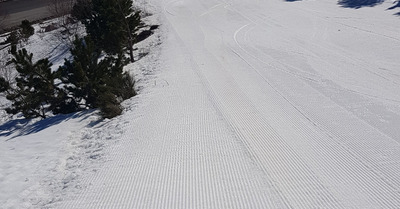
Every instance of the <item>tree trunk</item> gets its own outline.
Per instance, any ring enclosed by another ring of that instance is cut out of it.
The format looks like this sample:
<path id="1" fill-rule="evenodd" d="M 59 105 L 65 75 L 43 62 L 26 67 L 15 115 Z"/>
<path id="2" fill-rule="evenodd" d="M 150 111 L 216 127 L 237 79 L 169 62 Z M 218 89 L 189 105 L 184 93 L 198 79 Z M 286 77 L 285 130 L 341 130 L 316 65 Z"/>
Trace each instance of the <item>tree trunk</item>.
<path id="1" fill-rule="evenodd" d="M 131 36 L 130 31 L 128 31 L 128 46 L 129 44 L 128 48 L 129 46 L 130 60 L 132 64 L 134 61 L 133 51 L 133 47 L 132 34 Z M 129 29 L 129 26 L 128 27 Z"/>
<path id="2" fill-rule="evenodd" d="M 126 18 L 123 13 L 122 10 L 121 6 L 119 2 L 117 2 L 118 6 L 118 7 L 120 11 L 123 16 L 124 23 L 126 28 L 125 27 L 128 37 L 128 45 L 130 57 L 131 64 L 132 63 L 134 62 L 133 49 L 133 38 L 131 32 L 131 30 L 129 24 L 126 19 Z"/>

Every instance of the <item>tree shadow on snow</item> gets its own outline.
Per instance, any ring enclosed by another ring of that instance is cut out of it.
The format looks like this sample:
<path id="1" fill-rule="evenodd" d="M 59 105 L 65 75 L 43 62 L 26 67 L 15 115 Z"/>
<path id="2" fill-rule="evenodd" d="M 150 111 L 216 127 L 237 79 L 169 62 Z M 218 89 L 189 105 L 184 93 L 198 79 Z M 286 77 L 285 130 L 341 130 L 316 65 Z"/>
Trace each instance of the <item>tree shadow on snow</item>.
<path id="1" fill-rule="evenodd" d="M 358 9 L 362 7 L 371 7 L 375 6 L 384 2 L 384 0 L 339 0 L 338 4 L 342 6 L 342 7 L 349 8 Z"/>
<path id="2" fill-rule="evenodd" d="M 384 2 L 384 0 L 339 0 L 338 4 L 342 6 L 342 7 L 349 8 L 358 9 L 362 7 L 372 7 L 380 4 Z M 400 8 L 400 0 L 398 0 L 393 3 L 393 6 L 390 7 L 386 10 L 392 10 L 398 8 Z M 400 16 L 400 12 L 398 12 L 393 15 L 395 15 Z"/>
<path id="3" fill-rule="evenodd" d="M 392 10 L 400 7 L 400 0 L 399 0 L 393 3 L 395 4 L 391 7 L 387 9 L 389 10 Z M 396 13 L 394 14 L 400 16 L 400 12 L 398 12 Z"/>
<path id="4" fill-rule="evenodd" d="M 339 0 L 338 3 L 340 5 L 343 7 L 348 8 L 359 9 L 359 8 L 368 6 L 370 7 L 375 6 L 384 2 L 384 0 Z M 287 2 L 293 2 L 300 1 L 302 0 L 284 0 Z"/>
<path id="5" fill-rule="evenodd" d="M 16 120 L 11 120 L 5 123 L 0 126 L 0 137 L 6 137 L 13 134 L 14 133 L 19 130 L 26 126 L 29 122 L 31 120 L 25 119 L 14 119 Z"/>
<path id="6" fill-rule="evenodd" d="M 358 9 L 364 7 L 372 7 L 383 3 L 386 0 L 339 0 L 338 3 L 341 7 L 348 8 Z M 396 0 L 398 1 L 395 1 L 393 6 L 390 7 L 386 10 L 392 10 L 398 8 L 400 8 L 400 0 Z M 300 1 L 302 0 L 283 0 L 287 2 L 293 2 Z M 394 15 L 400 16 L 400 12 L 396 13 Z"/>
<path id="7" fill-rule="evenodd" d="M 389 10 L 396 9 L 394 8 L 400 7 L 400 0 L 397 0 L 399 1 L 395 2 L 393 6 L 387 9 Z"/>
<path id="8" fill-rule="evenodd" d="M 0 126 L 0 137 L 5 137 L 13 135 L 15 136 L 11 137 L 7 141 L 15 138 L 20 136 L 24 136 L 32 134 L 37 133 L 48 128 L 61 123 L 61 122 L 66 121 L 84 116 L 89 114 L 94 111 L 84 111 L 80 112 L 62 115 L 58 115 L 41 120 L 32 123 L 32 119 L 19 119 L 11 120 L 1 125 Z"/>

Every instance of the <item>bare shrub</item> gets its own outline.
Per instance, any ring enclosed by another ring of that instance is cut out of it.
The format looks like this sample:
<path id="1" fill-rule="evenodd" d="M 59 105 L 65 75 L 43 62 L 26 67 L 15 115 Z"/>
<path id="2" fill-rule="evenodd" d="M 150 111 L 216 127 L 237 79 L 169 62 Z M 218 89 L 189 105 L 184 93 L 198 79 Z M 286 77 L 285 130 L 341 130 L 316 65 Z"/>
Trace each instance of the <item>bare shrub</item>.
<path id="1" fill-rule="evenodd" d="M 62 28 L 61 34 L 60 32 L 59 34 L 59 39 L 63 41 L 69 42 L 71 45 L 73 40 L 70 38 L 76 35 L 77 35 L 79 28 L 79 24 L 75 19 L 71 17 L 71 12 L 76 2 L 76 0 L 50 0 L 50 4 L 48 6 L 48 10 L 51 14 L 54 17 L 58 17 L 58 21 L 57 25 L 53 24 L 50 25 L 45 28 L 45 32 L 50 31 L 57 29 L 55 28 Z"/>
<path id="2" fill-rule="evenodd" d="M 4 79 L 9 85 L 14 87 L 16 82 L 15 79 L 16 78 L 18 74 L 16 70 L 14 69 L 12 64 L 11 63 L 12 56 L 8 53 L 7 49 L 5 49 L 0 51 L 0 77 L 4 78 Z"/>
<path id="3" fill-rule="evenodd" d="M 75 0 L 50 0 L 50 4 L 48 5 L 48 9 L 52 16 L 57 17 L 61 17 L 70 14 L 75 3 Z"/>

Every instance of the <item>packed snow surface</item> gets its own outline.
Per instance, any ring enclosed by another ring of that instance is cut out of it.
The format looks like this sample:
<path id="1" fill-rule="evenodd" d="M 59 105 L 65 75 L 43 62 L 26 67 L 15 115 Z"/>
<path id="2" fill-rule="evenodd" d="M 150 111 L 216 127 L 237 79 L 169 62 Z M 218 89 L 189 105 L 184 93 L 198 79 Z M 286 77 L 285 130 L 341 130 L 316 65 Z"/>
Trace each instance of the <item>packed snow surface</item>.
<path id="1" fill-rule="evenodd" d="M 138 96 L 124 103 L 126 110 L 123 115 L 110 121 L 96 123 L 92 112 L 86 113 L 32 134 L 3 139 L 0 146 L 11 147 L 11 143 L 24 144 L 26 152 L 37 145 L 34 141 L 39 137 L 54 137 L 54 146 L 65 143 L 83 150 L 72 155 L 72 165 L 79 165 L 77 169 L 66 167 L 67 173 L 72 174 L 60 179 L 66 186 L 52 189 L 53 198 L 44 202 L 31 195 L 28 199 L 37 201 L 31 207 L 78 208 L 361 208 L 400 208 L 400 58 L 400 20 L 393 10 L 385 10 L 393 4 L 388 1 L 374 7 L 365 7 L 358 9 L 346 8 L 331 0 L 307 1 L 252 0 L 152 0 L 147 4 L 161 23 L 162 45 L 152 44 L 150 53 L 135 64 L 136 72 L 148 72 L 148 75 L 137 74 L 142 87 Z M 65 132 L 78 131 L 72 135 L 75 143 L 63 139 Z M 4 182 L 13 182 L 9 174 L 2 177 Z M 25 159 L 21 158 L 16 163 L 22 164 Z M 46 155 L 60 155 L 57 151 Z M 1 184 L 2 193 L 8 192 Z M 69 127 L 64 130 L 60 129 L 61 125 Z"/>

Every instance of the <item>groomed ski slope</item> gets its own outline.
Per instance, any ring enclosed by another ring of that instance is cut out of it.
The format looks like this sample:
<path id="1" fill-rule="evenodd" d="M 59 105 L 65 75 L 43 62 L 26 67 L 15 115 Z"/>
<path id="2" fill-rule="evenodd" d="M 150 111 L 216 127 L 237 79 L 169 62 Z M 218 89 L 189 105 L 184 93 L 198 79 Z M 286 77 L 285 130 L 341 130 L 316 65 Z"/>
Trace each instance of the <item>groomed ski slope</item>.
<path id="1" fill-rule="evenodd" d="M 397 55 L 400 50 L 400 19 L 387 9 L 391 3 L 356 10 L 340 7 L 336 1 L 327 0 L 287 2 L 278 0 L 153 0 L 153 5 L 158 5 L 161 13 L 162 29 L 165 33 L 159 63 L 160 72 L 145 92 L 140 95 L 134 109 L 125 113 L 123 127 L 125 131 L 120 142 L 108 150 L 106 163 L 98 171 L 82 178 L 88 187 L 75 194 L 65 197 L 57 208 L 361 208 L 400 208 L 400 62 Z"/>

